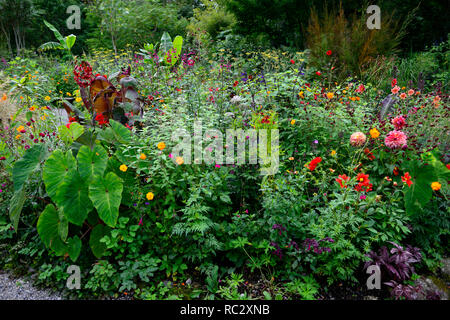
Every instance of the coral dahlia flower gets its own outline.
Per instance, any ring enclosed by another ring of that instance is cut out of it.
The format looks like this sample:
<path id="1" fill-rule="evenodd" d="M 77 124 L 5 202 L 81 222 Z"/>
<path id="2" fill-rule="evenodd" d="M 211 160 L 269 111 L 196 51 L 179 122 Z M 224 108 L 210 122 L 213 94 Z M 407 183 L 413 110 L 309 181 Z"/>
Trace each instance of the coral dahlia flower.
<path id="1" fill-rule="evenodd" d="M 389 132 L 386 137 L 385 140 L 385 145 L 391 149 L 398 149 L 406 146 L 407 144 L 407 138 L 406 134 L 401 131 L 396 130 L 392 130 L 394 131 Z"/>
<path id="2" fill-rule="evenodd" d="M 360 132 L 356 132 L 352 134 L 350 138 L 350 144 L 353 146 L 363 146 L 366 141 L 366 136 L 364 133 Z"/>

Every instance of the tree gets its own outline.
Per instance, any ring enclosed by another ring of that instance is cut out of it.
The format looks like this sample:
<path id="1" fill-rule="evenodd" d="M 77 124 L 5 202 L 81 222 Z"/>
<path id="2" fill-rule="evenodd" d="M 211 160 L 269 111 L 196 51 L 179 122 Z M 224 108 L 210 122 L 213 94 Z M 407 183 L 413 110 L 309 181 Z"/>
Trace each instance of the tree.
<path id="1" fill-rule="evenodd" d="M 33 16 L 39 15 L 42 12 L 40 12 L 34 8 L 31 0 L 0 0 L 0 27 L 7 41 L 8 48 L 12 55 L 12 38 L 13 36 L 16 47 L 16 54 L 20 55 L 21 51 L 25 48 L 25 34 L 26 28 L 29 24 Z"/>

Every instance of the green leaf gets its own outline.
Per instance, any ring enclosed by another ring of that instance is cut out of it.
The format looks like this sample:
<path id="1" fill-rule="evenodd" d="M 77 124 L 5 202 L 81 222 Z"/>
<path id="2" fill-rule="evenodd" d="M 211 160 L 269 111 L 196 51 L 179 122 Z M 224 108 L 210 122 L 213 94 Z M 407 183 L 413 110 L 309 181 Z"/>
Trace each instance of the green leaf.
<path id="1" fill-rule="evenodd" d="M 37 226 L 37 230 L 39 235 L 41 239 L 44 243 L 46 247 L 51 249 L 58 255 L 62 255 L 66 253 L 66 248 L 58 233 L 60 221 L 59 216 L 57 212 L 55 207 L 50 203 L 41 214 L 38 220 Z"/>
<path id="2" fill-rule="evenodd" d="M 19 222 L 20 216 L 26 197 L 26 195 L 25 188 L 23 188 L 19 190 L 14 192 L 13 196 L 10 203 L 9 212 L 10 219 L 17 234 L 17 230 Z"/>
<path id="3" fill-rule="evenodd" d="M 122 181 L 114 172 L 109 172 L 105 177 L 95 176 L 95 177 L 89 187 L 89 196 L 98 212 L 99 216 L 108 226 L 113 227 L 115 226 L 119 215 L 119 207 L 121 202 L 123 187 Z"/>
<path id="4" fill-rule="evenodd" d="M 114 144 L 118 143 L 123 144 L 128 144 L 131 140 L 131 134 L 129 129 L 128 129 L 120 123 L 112 119 L 111 118 L 109 122 L 111 126 L 99 132 L 98 139 L 106 142 L 110 144 Z"/>
<path id="5" fill-rule="evenodd" d="M 169 51 L 172 47 L 172 41 L 170 35 L 166 32 L 164 32 L 161 38 L 161 41 L 160 50 L 162 50 L 162 54 L 159 55 L 161 56 Z"/>
<path id="6" fill-rule="evenodd" d="M 77 157 L 80 176 L 84 179 L 89 180 L 95 175 L 103 176 L 105 170 L 107 165 L 108 157 L 106 150 L 100 145 L 96 145 L 93 150 L 83 145 L 79 150 Z"/>
<path id="7" fill-rule="evenodd" d="M 78 258 L 81 251 L 82 244 L 81 239 L 77 236 L 75 236 L 67 240 L 67 249 L 69 256 L 74 263 Z"/>
<path id="8" fill-rule="evenodd" d="M 45 20 L 43 20 L 44 24 L 53 32 L 56 38 L 57 38 L 61 45 L 63 45 L 65 42 L 63 37 L 59 31 L 51 24 Z"/>
<path id="9" fill-rule="evenodd" d="M 84 130 L 83 126 L 76 122 L 72 122 L 70 126 L 70 130 L 66 125 L 60 125 L 62 126 L 58 127 L 59 136 L 62 140 L 68 144 L 71 144 L 83 134 Z"/>
<path id="10" fill-rule="evenodd" d="M 14 190 L 18 191 L 22 189 L 23 185 L 30 175 L 33 172 L 37 169 L 41 161 L 45 160 L 48 155 L 47 146 L 43 144 L 39 144 L 41 145 L 36 145 L 31 148 L 26 150 L 24 156 L 16 162 L 13 168 L 12 172 L 12 176 L 14 184 Z"/>
<path id="11" fill-rule="evenodd" d="M 89 244 L 93 253 L 97 258 L 101 258 L 104 254 L 107 248 L 105 243 L 101 242 L 100 243 L 100 239 L 104 237 L 105 235 L 109 234 L 109 228 L 101 224 L 98 224 L 91 232 L 90 237 Z"/>
<path id="12" fill-rule="evenodd" d="M 63 209 L 59 208 L 58 211 L 59 220 L 60 222 L 58 226 L 58 233 L 62 241 L 66 241 L 68 234 L 68 221 L 65 215 L 64 214 Z"/>
<path id="13" fill-rule="evenodd" d="M 405 186 L 404 189 L 404 195 L 405 207 L 408 214 L 413 214 L 420 210 L 431 200 L 432 194 L 431 183 L 436 180 L 436 176 L 435 171 L 433 166 L 429 165 L 424 165 L 420 164 L 416 161 L 412 161 L 405 164 L 405 167 L 409 170 L 410 176 L 411 174 L 413 184 L 409 187 Z"/>
<path id="14" fill-rule="evenodd" d="M 50 156 L 47 160 L 44 166 L 42 175 L 46 188 L 48 194 L 53 201 L 59 204 L 56 197 L 57 191 L 63 183 L 64 179 L 71 170 L 76 169 L 76 162 L 70 150 L 65 154 L 60 150 L 56 149 Z"/>
<path id="15" fill-rule="evenodd" d="M 88 212 L 92 210 L 92 204 L 88 195 L 88 187 L 86 182 L 76 170 L 70 170 L 64 180 L 57 192 L 56 198 L 58 203 L 63 207 L 64 213 L 68 220 L 70 222 L 80 226 L 82 225 L 88 214 Z"/>
<path id="16" fill-rule="evenodd" d="M 73 46 L 75 42 L 77 37 L 75 35 L 71 34 L 71 35 L 65 37 L 65 43 L 69 51 L 70 51 Z"/>
<path id="17" fill-rule="evenodd" d="M 115 139 L 120 143 L 129 143 L 131 140 L 131 133 L 129 129 L 128 129 L 120 123 L 114 120 L 110 120 L 110 124 L 112 129 L 113 130 Z"/>

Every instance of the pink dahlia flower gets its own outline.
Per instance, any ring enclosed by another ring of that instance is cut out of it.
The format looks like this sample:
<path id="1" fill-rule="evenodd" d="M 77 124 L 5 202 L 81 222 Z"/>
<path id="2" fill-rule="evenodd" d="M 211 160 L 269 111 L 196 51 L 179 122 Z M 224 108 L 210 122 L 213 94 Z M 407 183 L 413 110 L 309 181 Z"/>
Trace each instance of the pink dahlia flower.
<path id="1" fill-rule="evenodd" d="M 406 134 L 401 131 L 394 130 L 390 132 L 386 135 L 385 141 L 385 145 L 391 149 L 396 149 L 404 147 L 407 145 L 407 138 Z"/>
<path id="2" fill-rule="evenodd" d="M 356 132 L 352 134 L 350 138 L 350 144 L 353 146 L 363 146 L 366 141 L 366 136 L 364 133 L 360 132 Z"/>
<path id="3" fill-rule="evenodd" d="M 406 125 L 406 121 L 404 117 L 402 116 L 397 116 L 391 120 L 391 122 L 394 126 L 396 130 L 400 130 Z"/>

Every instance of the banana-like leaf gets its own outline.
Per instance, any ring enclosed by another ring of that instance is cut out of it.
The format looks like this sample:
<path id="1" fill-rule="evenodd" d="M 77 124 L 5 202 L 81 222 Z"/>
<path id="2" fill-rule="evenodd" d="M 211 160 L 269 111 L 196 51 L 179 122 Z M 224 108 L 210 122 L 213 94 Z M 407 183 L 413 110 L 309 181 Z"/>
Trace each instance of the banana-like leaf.
<path id="1" fill-rule="evenodd" d="M 53 49 L 64 49 L 64 48 L 60 43 L 54 42 L 48 42 L 43 44 L 37 49 L 40 50 L 45 51 Z"/>
<path id="2" fill-rule="evenodd" d="M 169 51 L 172 47 L 172 40 L 170 36 L 167 32 L 164 32 L 161 38 L 160 50 L 162 54 L 159 55 L 161 56 Z"/>
<path id="3" fill-rule="evenodd" d="M 73 46 L 75 42 L 77 37 L 75 35 L 71 34 L 71 35 L 65 37 L 65 43 L 69 51 L 70 51 Z"/>
<path id="4" fill-rule="evenodd" d="M 43 20 L 44 24 L 52 31 L 57 39 L 60 43 L 61 45 L 66 43 L 64 38 L 58 30 L 51 24 L 45 20 Z"/>

